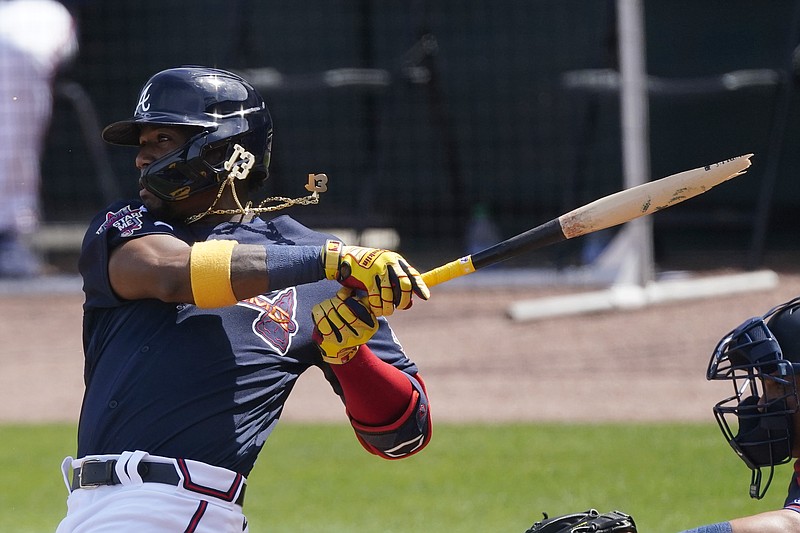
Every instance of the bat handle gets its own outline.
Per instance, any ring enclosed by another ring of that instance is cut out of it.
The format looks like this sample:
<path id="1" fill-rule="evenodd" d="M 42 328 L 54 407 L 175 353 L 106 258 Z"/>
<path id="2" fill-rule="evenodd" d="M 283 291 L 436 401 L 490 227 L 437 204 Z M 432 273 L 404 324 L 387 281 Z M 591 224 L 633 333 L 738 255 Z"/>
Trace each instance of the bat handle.
<path id="1" fill-rule="evenodd" d="M 473 265 L 471 256 L 466 256 L 459 259 L 452 261 L 434 269 L 424 273 L 421 276 L 426 285 L 430 287 L 440 284 L 458 277 L 472 273 L 476 270 Z"/>

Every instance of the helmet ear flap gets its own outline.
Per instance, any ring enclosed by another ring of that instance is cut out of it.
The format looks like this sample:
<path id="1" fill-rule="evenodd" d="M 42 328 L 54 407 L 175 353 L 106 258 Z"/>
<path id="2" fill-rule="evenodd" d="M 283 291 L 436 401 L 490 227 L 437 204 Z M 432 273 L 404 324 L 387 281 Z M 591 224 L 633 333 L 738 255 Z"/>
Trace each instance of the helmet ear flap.
<path id="1" fill-rule="evenodd" d="M 229 158 L 233 151 L 232 143 L 228 142 L 214 146 L 209 146 L 203 151 L 202 156 L 203 161 L 212 167 L 217 168 L 222 166 L 225 161 Z"/>

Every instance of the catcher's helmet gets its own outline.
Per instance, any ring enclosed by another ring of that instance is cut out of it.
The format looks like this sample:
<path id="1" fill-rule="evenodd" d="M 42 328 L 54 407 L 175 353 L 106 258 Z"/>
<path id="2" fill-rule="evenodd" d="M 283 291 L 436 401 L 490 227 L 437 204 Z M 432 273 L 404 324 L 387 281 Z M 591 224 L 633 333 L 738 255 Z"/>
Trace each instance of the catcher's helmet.
<path id="1" fill-rule="evenodd" d="M 142 89 L 132 118 L 110 124 L 102 132 L 103 140 L 113 144 L 138 146 L 140 126 L 147 125 L 184 126 L 194 127 L 196 131 L 182 147 L 147 166 L 141 176 L 144 187 L 163 200 L 171 201 L 180 200 L 220 183 L 228 175 L 222 164 L 233 154 L 233 145 L 238 144 L 255 157 L 249 176 L 259 184 L 267 177 L 272 142 L 272 120 L 264 101 L 252 85 L 236 74 L 218 69 L 196 66 L 183 66 L 158 72 L 146 82 Z"/>
<path id="2" fill-rule="evenodd" d="M 796 298 L 772 309 L 763 316 L 750 318 L 724 337 L 716 347 L 707 371 L 707 380 L 729 380 L 733 382 L 734 395 L 719 402 L 714 407 L 714 414 L 725 437 L 731 446 L 752 471 L 750 496 L 759 499 L 766 493 L 774 472 L 774 466 L 786 463 L 791 459 L 794 442 L 794 418 L 800 404 L 795 376 L 800 375 L 800 298 Z M 770 471 L 765 486 L 761 489 L 761 467 L 769 467 Z"/>

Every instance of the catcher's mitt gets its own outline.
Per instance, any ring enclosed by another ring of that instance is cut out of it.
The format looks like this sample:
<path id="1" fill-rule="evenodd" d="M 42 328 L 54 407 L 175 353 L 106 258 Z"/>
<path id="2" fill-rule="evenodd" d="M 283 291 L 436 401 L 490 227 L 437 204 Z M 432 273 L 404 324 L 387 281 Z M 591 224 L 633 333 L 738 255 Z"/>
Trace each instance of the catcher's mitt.
<path id="1" fill-rule="evenodd" d="M 545 514 L 543 520 L 535 523 L 524 533 L 587 533 L 591 532 L 606 533 L 637 533 L 635 522 L 631 516 L 619 511 L 613 511 L 603 514 L 594 509 L 586 510 L 588 511 L 549 518 Z"/>

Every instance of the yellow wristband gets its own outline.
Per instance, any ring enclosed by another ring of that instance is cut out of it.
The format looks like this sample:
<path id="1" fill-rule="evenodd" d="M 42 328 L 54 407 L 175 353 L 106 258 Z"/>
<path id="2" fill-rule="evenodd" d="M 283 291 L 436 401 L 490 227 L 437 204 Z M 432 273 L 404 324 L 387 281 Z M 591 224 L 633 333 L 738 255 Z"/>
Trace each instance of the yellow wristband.
<path id="1" fill-rule="evenodd" d="M 196 243 L 191 247 L 190 270 L 191 286 L 195 304 L 201 308 L 214 308 L 234 305 L 238 301 L 233 292 L 231 284 L 231 261 L 233 249 L 237 242 L 233 240 L 211 240 Z"/>

